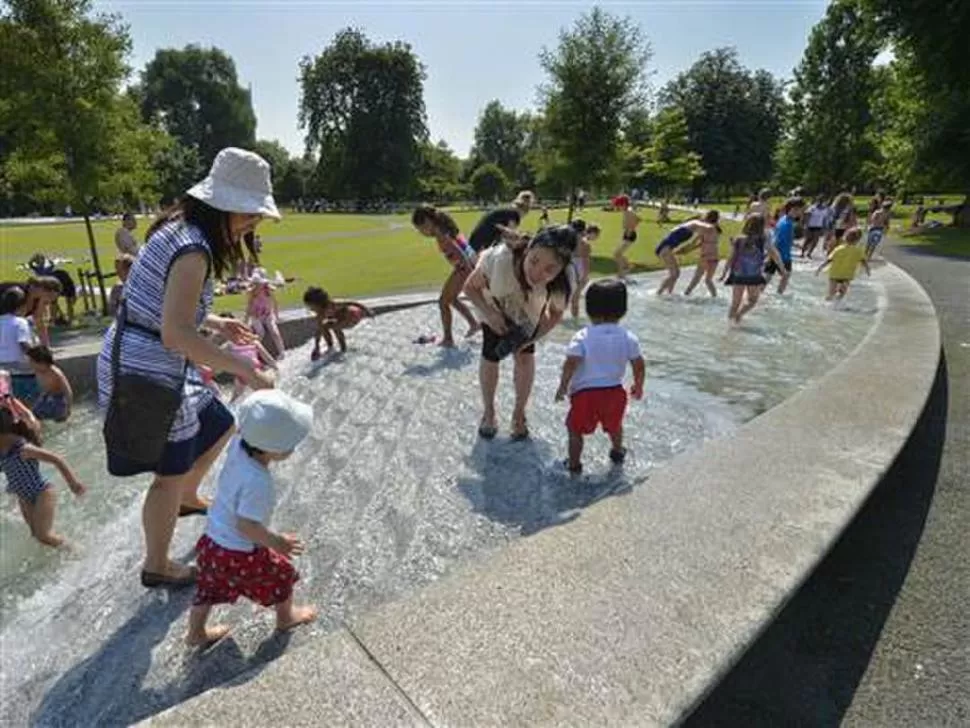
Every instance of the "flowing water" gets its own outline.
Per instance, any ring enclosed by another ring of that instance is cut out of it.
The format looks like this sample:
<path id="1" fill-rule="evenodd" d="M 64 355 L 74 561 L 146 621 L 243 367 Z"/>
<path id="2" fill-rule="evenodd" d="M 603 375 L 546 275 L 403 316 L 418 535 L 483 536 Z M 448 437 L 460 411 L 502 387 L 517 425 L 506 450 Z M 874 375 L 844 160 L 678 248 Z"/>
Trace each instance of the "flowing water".
<path id="1" fill-rule="evenodd" d="M 606 436 L 592 437 L 585 454 L 586 476 L 572 481 L 563 471 L 565 405 L 553 402 L 564 348 L 576 326 L 566 323 L 540 345 L 530 418 L 531 440 L 513 444 L 504 434 L 511 408 L 511 365 L 504 364 L 499 397 L 503 431 L 491 444 L 478 440 L 477 340 L 450 352 L 411 343 L 417 336 L 438 330 L 435 306 L 385 315 L 350 332 L 347 357 L 310 365 L 308 345 L 290 352 L 282 366 L 281 387 L 315 406 L 316 420 L 312 433 L 289 460 L 276 466 L 278 502 L 273 525 L 302 535 L 308 550 L 297 562 L 303 577 L 296 596 L 321 606 L 319 623 L 288 636 L 272 636 L 270 613 L 242 602 L 219 612 L 234 626 L 233 636 L 200 657 L 181 645 L 191 593 L 146 592 L 138 583 L 141 554 L 140 506 L 147 478 L 116 480 L 105 475 L 99 419 L 90 407 L 79 407 L 70 425 L 52 430 L 46 445 L 65 455 L 89 487 L 89 495 L 78 501 L 58 481 L 57 527 L 77 545 L 77 554 L 53 553 L 31 542 L 13 501 L 0 509 L 0 652 L 3 679 L 0 724 L 120 726 L 142 719 L 271 660 L 285 649 L 333 629 L 347 618 L 437 579 L 461 564 L 482 558 L 509 541 L 579 517 L 593 501 L 649 485 L 648 474 L 680 452 L 724 435 L 826 373 L 855 347 L 873 323 L 881 296 L 878 282 L 859 281 L 844 306 L 822 301 L 823 282 L 797 266 L 791 292 L 782 297 L 770 293 L 739 329 L 726 325 L 726 299 L 708 300 L 707 293 L 656 299 L 657 276 L 640 277 L 630 288 L 630 311 L 624 323 L 639 335 L 648 364 L 645 401 L 631 403 L 625 424 L 631 456 L 621 472 L 608 468 Z M 205 522 L 200 518 L 180 520 L 172 552 L 188 559 Z M 211 494 L 211 476 L 202 489 Z"/>

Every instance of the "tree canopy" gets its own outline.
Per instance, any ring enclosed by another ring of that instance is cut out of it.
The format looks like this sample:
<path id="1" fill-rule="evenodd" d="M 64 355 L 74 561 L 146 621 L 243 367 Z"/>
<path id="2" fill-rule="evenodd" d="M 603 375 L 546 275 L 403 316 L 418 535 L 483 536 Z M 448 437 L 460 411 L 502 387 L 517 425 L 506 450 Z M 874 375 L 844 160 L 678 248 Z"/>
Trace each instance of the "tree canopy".
<path id="1" fill-rule="evenodd" d="M 401 42 L 374 44 L 359 30 L 349 28 L 339 32 L 330 45 L 316 57 L 306 56 L 300 62 L 301 98 L 299 108 L 299 125 L 305 131 L 306 153 L 320 155 L 315 184 L 318 193 L 335 198 L 404 199 L 414 191 L 416 174 L 421 162 L 421 146 L 428 136 L 423 95 L 424 68 L 408 44 Z"/>

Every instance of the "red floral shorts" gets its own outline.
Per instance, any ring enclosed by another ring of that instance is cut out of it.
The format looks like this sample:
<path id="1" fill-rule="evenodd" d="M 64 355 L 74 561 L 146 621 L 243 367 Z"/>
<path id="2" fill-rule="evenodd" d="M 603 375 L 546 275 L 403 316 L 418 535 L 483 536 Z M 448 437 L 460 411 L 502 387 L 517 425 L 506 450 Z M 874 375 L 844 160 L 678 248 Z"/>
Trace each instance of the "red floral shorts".
<path id="1" fill-rule="evenodd" d="M 620 431 L 627 403 L 627 394 L 622 386 L 582 390 L 570 396 L 571 404 L 566 423 L 569 432 L 585 436 L 594 433 L 599 425 L 606 432 L 612 434 Z"/>
<path id="2" fill-rule="evenodd" d="M 194 605 L 211 605 L 236 602 L 240 595 L 265 607 L 276 605 L 290 598 L 295 583 L 299 580 L 300 576 L 287 557 L 276 551 L 259 546 L 252 553 L 223 548 L 204 534 L 196 545 L 198 572 Z"/>

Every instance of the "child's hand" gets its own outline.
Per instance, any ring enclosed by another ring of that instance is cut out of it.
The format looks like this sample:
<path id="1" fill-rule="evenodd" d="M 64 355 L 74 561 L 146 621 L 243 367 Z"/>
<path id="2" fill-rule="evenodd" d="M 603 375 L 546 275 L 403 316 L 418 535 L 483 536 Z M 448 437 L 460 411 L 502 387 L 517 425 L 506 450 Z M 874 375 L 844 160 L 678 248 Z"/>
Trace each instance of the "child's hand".
<path id="1" fill-rule="evenodd" d="M 632 397 L 636 400 L 642 400 L 643 396 L 643 389 L 642 385 L 637 385 L 635 384 L 631 386 L 630 392 Z"/>
<path id="2" fill-rule="evenodd" d="M 564 400 L 567 393 L 566 387 L 559 387 L 555 395 L 555 401 L 559 402 Z"/>
<path id="3" fill-rule="evenodd" d="M 301 555 L 304 551 L 304 545 L 295 534 L 280 534 L 277 539 L 277 545 L 276 550 L 285 555 Z"/>
<path id="4" fill-rule="evenodd" d="M 67 479 L 67 484 L 73 494 L 79 497 L 85 494 L 87 490 L 86 487 L 75 478 L 71 477 L 72 478 Z"/>

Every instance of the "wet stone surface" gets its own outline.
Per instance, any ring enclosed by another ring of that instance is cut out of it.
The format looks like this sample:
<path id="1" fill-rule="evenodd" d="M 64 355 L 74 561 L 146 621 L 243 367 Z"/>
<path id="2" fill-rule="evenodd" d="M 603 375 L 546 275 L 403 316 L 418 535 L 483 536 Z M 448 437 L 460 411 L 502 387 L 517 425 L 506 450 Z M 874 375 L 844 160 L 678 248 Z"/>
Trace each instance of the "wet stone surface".
<path id="1" fill-rule="evenodd" d="M 272 634 L 272 613 L 243 602 L 216 613 L 234 627 L 232 636 L 201 656 L 186 649 L 181 642 L 192 591 L 169 594 L 145 591 L 138 583 L 142 544 L 139 507 L 148 479 L 114 480 L 105 474 L 99 420 L 91 409 L 80 408 L 71 429 L 54 430 L 46 444 L 68 457 L 90 489 L 89 497 L 77 502 L 60 486 L 57 527 L 79 547 L 75 555 L 53 554 L 30 542 L 14 502 L 0 510 L 0 579 L 2 606 L 0 646 L 4 679 L 0 723 L 22 725 L 114 725 L 135 722 L 268 662 L 285 650 L 335 628 L 343 619 L 415 589 L 518 538 L 579 518 L 591 503 L 649 485 L 649 473 L 680 452 L 724 435 L 828 372 L 858 344 L 877 314 L 878 288 L 862 280 L 847 302 L 835 308 L 821 300 L 823 281 L 797 266 L 792 292 L 780 298 L 770 293 L 739 330 L 726 325 L 727 301 L 700 295 L 656 300 L 657 276 L 642 277 L 630 288 L 630 311 L 624 323 L 640 336 L 647 362 L 647 394 L 644 402 L 631 402 L 626 421 L 630 457 L 622 470 L 609 467 L 605 435 L 591 437 L 585 454 L 586 476 L 572 480 L 564 471 L 566 405 L 553 402 L 565 345 L 577 326 L 567 322 L 538 347 L 536 386 L 528 415 L 532 439 L 513 443 L 507 436 L 512 403 L 511 362 L 504 364 L 499 388 L 500 434 L 493 442 L 479 441 L 478 338 L 451 351 L 411 342 L 439 329 L 435 306 L 385 315 L 350 332 L 348 354 L 311 365 L 308 345 L 290 352 L 283 363 L 281 386 L 316 409 L 315 429 L 291 459 L 276 466 L 278 501 L 273 527 L 303 536 L 308 552 L 297 560 L 302 576 L 296 598 L 320 605 L 321 621 L 288 637 Z M 188 559 L 205 523 L 198 518 L 179 521 L 173 553 Z M 210 476 L 202 491 L 210 493 L 215 481 Z"/>

